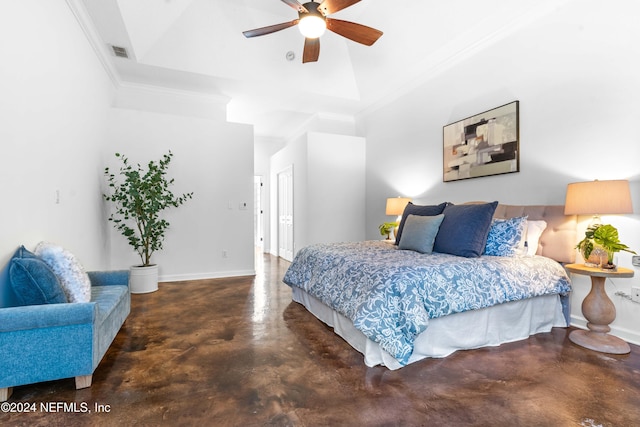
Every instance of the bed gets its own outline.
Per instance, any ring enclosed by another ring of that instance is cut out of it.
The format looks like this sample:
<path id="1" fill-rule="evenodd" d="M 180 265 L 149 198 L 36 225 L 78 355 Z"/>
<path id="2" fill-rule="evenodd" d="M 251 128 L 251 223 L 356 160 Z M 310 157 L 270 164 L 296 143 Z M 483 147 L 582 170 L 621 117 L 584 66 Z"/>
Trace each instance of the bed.
<path id="1" fill-rule="evenodd" d="M 398 235 L 398 244 L 376 241 L 311 245 L 299 251 L 282 280 L 292 288 L 292 299 L 332 328 L 355 349 L 363 354 L 366 366 L 383 365 L 390 369 L 397 369 L 425 358 L 443 358 L 458 350 L 494 346 L 523 339 L 540 332 L 549 332 L 552 327 L 568 327 L 570 280 L 561 264 L 575 262 L 576 216 L 564 216 L 564 206 L 523 206 L 476 203 L 460 205 L 407 206 Z M 510 237 L 510 252 L 489 253 L 489 245 L 496 242 L 497 228 L 520 223 L 520 236 Z M 416 234 L 420 236 L 413 220 L 430 222 L 433 246 L 430 251 L 404 247 Z M 477 246 L 482 239 L 482 253 L 470 254 L 459 248 L 467 240 Z M 476 236 L 468 237 L 483 227 L 487 229 Z M 479 227 L 476 217 L 484 217 Z M 458 245 L 451 251 L 447 244 Z"/>

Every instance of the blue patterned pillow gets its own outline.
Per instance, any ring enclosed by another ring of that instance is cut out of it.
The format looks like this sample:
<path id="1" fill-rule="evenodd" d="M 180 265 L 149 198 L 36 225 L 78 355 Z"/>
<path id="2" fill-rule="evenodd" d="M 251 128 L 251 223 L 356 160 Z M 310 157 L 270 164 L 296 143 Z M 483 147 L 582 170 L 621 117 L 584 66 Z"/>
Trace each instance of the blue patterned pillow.
<path id="1" fill-rule="evenodd" d="M 518 252 L 527 220 L 527 216 L 507 219 L 493 219 L 485 248 L 484 255 L 497 256 L 503 256 L 510 257 L 518 255 Z"/>
<path id="2" fill-rule="evenodd" d="M 432 253 L 434 241 L 445 215 L 440 214 L 435 216 L 425 216 L 409 215 L 405 224 L 404 232 L 398 246 L 399 249 L 404 249 L 411 250 L 426 254 Z"/>

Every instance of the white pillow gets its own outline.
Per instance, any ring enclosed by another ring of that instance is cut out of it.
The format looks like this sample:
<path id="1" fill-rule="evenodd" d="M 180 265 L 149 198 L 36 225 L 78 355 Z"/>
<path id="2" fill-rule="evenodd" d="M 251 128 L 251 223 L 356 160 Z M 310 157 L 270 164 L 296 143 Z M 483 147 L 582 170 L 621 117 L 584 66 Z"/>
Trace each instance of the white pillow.
<path id="1" fill-rule="evenodd" d="M 91 285 L 89 277 L 82 266 L 72 253 L 59 246 L 46 242 L 40 242 L 36 247 L 34 253 L 44 261 L 53 271 L 60 283 L 69 302 L 89 302 L 91 297 Z"/>
<path id="2" fill-rule="evenodd" d="M 536 255 L 539 243 L 540 236 L 547 227 L 547 222 L 543 220 L 539 220 L 533 221 L 529 220 L 527 223 L 526 241 L 527 251 L 527 256 L 532 256 Z"/>

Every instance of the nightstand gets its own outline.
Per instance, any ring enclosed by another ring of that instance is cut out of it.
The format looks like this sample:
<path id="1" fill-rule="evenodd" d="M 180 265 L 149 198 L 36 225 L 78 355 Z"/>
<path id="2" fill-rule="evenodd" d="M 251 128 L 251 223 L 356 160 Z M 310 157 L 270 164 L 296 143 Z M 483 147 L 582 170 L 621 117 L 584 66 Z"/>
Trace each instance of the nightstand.
<path id="1" fill-rule="evenodd" d="M 615 320 L 616 316 L 615 306 L 606 294 L 605 283 L 606 278 L 631 278 L 634 274 L 634 270 L 618 267 L 616 271 L 597 268 L 588 267 L 583 264 L 569 264 L 564 267 L 572 273 L 590 276 L 591 280 L 591 290 L 582 303 L 582 312 L 587 321 L 588 330 L 577 330 L 570 333 L 569 339 L 576 344 L 595 351 L 614 354 L 626 354 L 630 352 L 630 346 L 620 338 L 607 334 L 610 330 L 609 324 Z"/>

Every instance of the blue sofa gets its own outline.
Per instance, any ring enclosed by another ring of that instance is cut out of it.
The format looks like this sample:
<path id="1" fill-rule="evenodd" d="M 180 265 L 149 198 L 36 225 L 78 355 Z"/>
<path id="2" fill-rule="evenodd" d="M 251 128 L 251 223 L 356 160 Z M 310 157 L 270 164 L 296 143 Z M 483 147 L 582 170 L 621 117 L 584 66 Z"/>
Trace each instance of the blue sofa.
<path id="1" fill-rule="evenodd" d="M 17 306 L 12 298 L 7 265 L 0 274 L 0 402 L 9 399 L 13 387 L 40 382 L 75 377 L 76 389 L 89 387 L 95 370 L 130 312 L 130 294 L 128 284 L 128 271 L 88 272 L 91 283 L 91 300 L 86 303 L 65 303 Z"/>

